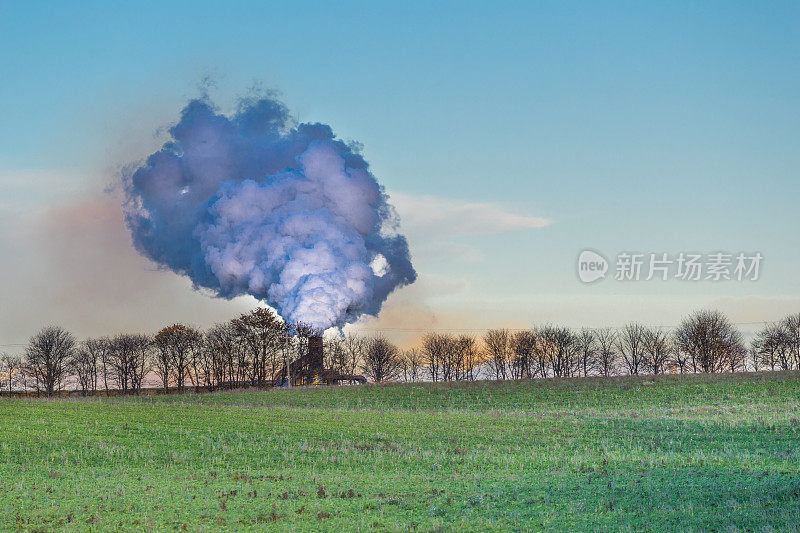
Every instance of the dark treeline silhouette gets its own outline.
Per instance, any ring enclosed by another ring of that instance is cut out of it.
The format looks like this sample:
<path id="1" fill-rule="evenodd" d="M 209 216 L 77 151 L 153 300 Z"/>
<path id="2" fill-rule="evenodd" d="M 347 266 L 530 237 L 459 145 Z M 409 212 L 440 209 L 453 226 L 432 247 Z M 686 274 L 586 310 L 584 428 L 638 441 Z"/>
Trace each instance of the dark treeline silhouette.
<path id="1" fill-rule="evenodd" d="M 347 375 L 363 372 L 372 382 L 405 381 L 521 380 L 538 378 L 680 373 L 706 373 L 800 369 L 800 312 L 764 326 L 748 345 L 735 325 L 720 311 L 704 310 L 690 314 L 672 331 L 633 322 L 618 329 L 573 329 L 549 324 L 527 330 L 490 329 L 480 336 L 434 332 L 425 334 L 417 347 L 401 350 L 383 336 L 335 335 L 325 339 L 325 367 Z M 139 394 L 146 387 L 178 392 L 188 389 L 208 391 L 246 386 L 269 387 L 278 380 L 287 363 L 305 353 L 309 337 L 318 333 L 304 324 L 285 324 L 269 309 L 260 308 L 203 331 L 181 324 L 169 325 L 153 335 L 123 334 L 77 342 L 70 332 L 55 326 L 46 327 L 31 337 L 22 357 L 0 356 L 0 391 L 24 391 L 50 396 L 69 388 L 82 394 Z"/>

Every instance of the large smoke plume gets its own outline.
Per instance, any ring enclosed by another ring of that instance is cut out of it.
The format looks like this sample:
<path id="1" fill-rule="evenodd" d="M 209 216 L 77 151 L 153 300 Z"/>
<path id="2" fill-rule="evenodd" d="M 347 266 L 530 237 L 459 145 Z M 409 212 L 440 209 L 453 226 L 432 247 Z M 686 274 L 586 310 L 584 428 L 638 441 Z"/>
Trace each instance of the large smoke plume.
<path id="1" fill-rule="evenodd" d="M 141 166 L 124 174 L 126 221 L 138 251 L 163 266 L 190 278 L 196 287 L 207 288 L 225 299 L 248 294 L 268 303 L 290 322 L 304 322 L 317 328 L 340 327 L 364 314 L 376 315 L 392 290 L 416 280 L 405 237 L 397 233 L 397 216 L 357 148 L 336 138 L 328 124 L 294 123 L 284 105 L 272 97 L 244 100 L 235 114 L 228 116 L 217 111 L 208 99 L 193 100 L 183 109 L 180 121 L 169 130 L 171 138 Z"/>

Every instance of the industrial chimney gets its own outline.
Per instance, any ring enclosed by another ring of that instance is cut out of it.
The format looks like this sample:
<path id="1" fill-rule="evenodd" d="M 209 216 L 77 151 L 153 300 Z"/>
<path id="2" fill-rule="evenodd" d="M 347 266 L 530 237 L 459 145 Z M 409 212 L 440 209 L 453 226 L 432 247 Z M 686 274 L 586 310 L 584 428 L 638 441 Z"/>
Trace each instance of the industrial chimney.
<path id="1" fill-rule="evenodd" d="M 307 362 L 309 369 L 312 373 L 321 373 L 324 367 L 323 340 L 323 336 L 312 336 L 308 338 L 308 347 Z"/>
<path id="2" fill-rule="evenodd" d="M 307 353 L 290 364 L 291 380 L 292 385 L 317 385 L 321 384 L 332 385 L 344 383 L 366 383 L 366 379 L 360 375 L 343 374 L 336 370 L 324 368 L 324 358 L 323 337 L 318 335 L 308 337 Z M 286 383 L 286 370 L 284 366 L 276 383 L 280 386 Z"/>

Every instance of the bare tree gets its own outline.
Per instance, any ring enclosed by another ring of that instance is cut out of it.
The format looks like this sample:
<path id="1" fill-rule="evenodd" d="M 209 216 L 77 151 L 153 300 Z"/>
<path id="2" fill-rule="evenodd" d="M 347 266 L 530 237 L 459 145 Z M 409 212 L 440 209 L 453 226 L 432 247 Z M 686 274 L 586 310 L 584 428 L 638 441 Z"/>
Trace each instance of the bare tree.
<path id="1" fill-rule="evenodd" d="M 339 362 L 343 359 L 343 350 L 342 346 L 343 342 L 343 337 L 339 336 L 324 337 L 324 348 L 323 352 L 324 362 L 324 367 L 342 373 Z"/>
<path id="2" fill-rule="evenodd" d="M 756 335 L 751 343 L 755 364 L 761 364 L 773 371 L 776 369 L 785 370 L 797 369 L 796 359 L 793 347 L 794 341 L 790 316 L 778 323 L 767 324 Z"/>
<path id="3" fill-rule="evenodd" d="M 598 361 L 598 344 L 596 335 L 591 329 L 582 329 L 576 336 L 576 340 L 581 374 L 585 377 L 594 371 Z"/>
<path id="4" fill-rule="evenodd" d="M 75 346 L 75 338 L 71 333 L 57 326 L 49 326 L 41 330 L 30 339 L 25 353 L 26 365 L 32 373 L 35 379 L 37 391 L 42 390 L 50 397 L 61 388 L 65 375 L 68 361 L 71 356 Z"/>
<path id="5" fill-rule="evenodd" d="M 421 351 L 417 349 L 414 348 L 403 351 L 400 355 L 400 366 L 404 382 L 415 382 L 419 380 L 423 364 L 425 359 Z"/>
<path id="6" fill-rule="evenodd" d="M 191 366 L 194 380 L 196 387 L 204 387 L 211 392 L 219 382 L 219 360 L 211 344 L 206 341 L 205 337 L 201 334 L 196 343 L 196 348 L 192 351 Z"/>
<path id="7" fill-rule="evenodd" d="M 164 390 L 167 391 L 170 380 L 170 374 L 180 393 L 184 391 L 187 377 L 197 385 L 197 357 L 201 347 L 202 334 L 194 328 L 180 324 L 175 324 L 164 328 L 155 335 L 153 342 L 156 348 L 155 366 L 156 373 L 160 376 Z"/>
<path id="8" fill-rule="evenodd" d="M 715 310 L 703 310 L 694 313 L 683 320 L 674 335 L 676 349 L 686 356 L 690 362 L 694 372 L 718 372 L 727 368 L 730 364 L 730 357 L 738 358 L 740 353 L 745 349 L 743 339 L 741 334 L 723 313 Z"/>
<path id="9" fill-rule="evenodd" d="M 396 379 L 399 374 L 398 348 L 384 337 L 378 336 L 369 340 L 367 346 L 364 363 L 364 371 L 374 382 L 378 383 Z"/>
<path id="10" fill-rule="evenodd" d="M 549 359 L 550 342 L 549 338 L 550 326 L 535 328 L 533 338 L 535 342 L 533 349 L 533 355 L 534 362 L 530 364 L 533 377 L 538 376 L 546 379 L 549 375 L 550 364 Z"/>
<path id="11" fill-rule="evenodd" d="M 441 341 L 440 362 L 442 378 L 443 381 L 457 381 L 461 379 L 461 373 L 463 365 L 463 347 L 460 341 L 456 336 L 448 334 L 441 334 Z"/>
<path id="12" fill-rule="evenodd" d="M 352 375 L 356 373 L 362 362 L 365 356 L 367 341 L 365 338 L 355 335 L 346 335 L 343 344 L 343 349 L 344 357 L 340 363 L 343 373 Z"/>
<path id="13" fill-rule="evenodd" d="M 430 380 L 436 382 L 443 378 L 441 374 L 442 362 L 446 356 L 447 346 L 449 342 L 447 335 L 435 333 L 428 333 L 423 337 L 422 346 L 422 350 L 424 357 Z"/>
<path id="14" fill-rule="evenodd" d="M 461 335 L 456 339 L 461 353 L 460 357 L 461 361 L 460 379 L 474 381 L 477 377 L 477 373 L 483 361 L 477 340 L 474 336 L 468 335 Z"/>
<path id="15" fill-rule="evenodd" d="M 141 390 L 144 378 L 150 370 L 150 364 L 152 349 L 152 340 L 148 335 L 138 334 L 120 334 L 110 339 L 107 351 L 105 355 L 104 365 L 110 378 L 115 381 L 118 389 L 124 393 L 131 392 L 137 395 Z"/>
<path id="16" fill-rule="evenodd" d="M 506 380 L 510 375 L 510 363 L 512 356 L 512 337 L 508 329 L 490 329 L 483 335 L 483 341 L 487 355 L 487 363 L 496 380 Z"/>
<path id="17" fill-rule="evenodd" d="M 537 351 L 542 354 L 541 358 L 554 377 L 572 377 L 579 367 L 578 358 L 579 348 L 576 335 L 567 327 L 546 326 L 538 330 L 537 337 Z M 542 373 L 543 377 L 547 377 L 547 369 Z"/>
<path id="18" fill-rule="evenodd" d="M 14 382 L 17 381 L 23 365 L 21 358 L 17 356 L 12 356 L 8 354 L 3 354 L 0 358 L 0 371 L 5 377 L 8 388 L 8 392 L 11 393 L 13 389 Z"/>
<path id="19" fill-rule="evenodd" d="M 659 374 L 664 373 L 668 361 L 669 361 L 672 350 L 668 334 L 660 329 L 656 328 L 645 328 L 643 334 L 643 341 L 644 353 L 642 362 L 645 370 L 650 373 L 655 374 Z"/>
<path id="20" fill-rule="evenodd" d="M 784 333 L 784 341 L 786 344 L 788 364 L 786 366 L 790 369 L 800 369 L 800 313 L 788 316 L 781 321 L 780 326 Z"/>
<path id="21" fill-rule="evenodd" d="M 746 370 L 747 357 L 749 352 L 743 340 L 740 342 L 735 343 L 730 347 L 727 359 L 727 370 L 731 372 L 744 371 Z"/>
<path id="22" fill-rule="evenodd" d="M 676 334 L 673 332 L 673 349 L 670 364 L 673 369 L 677 369 L 679 373 L 683 374 L 690 370 L 691 363 L 691 359 L 688 353 L 684 350 L 680 348 Z"/>
<path id="23" fill-rule="evenodd" d="M 751 342 L 751 350 L 753 354 L 754 365 L 757 369 L 760 364 L 762 364 L 773 372 L 780 358 L 780 353 L 784 344 L 782 331 L 779 325 L 775 324 L 765 324 L 764 328 L 759 331 Z"/>
<path id="24" fill-rule="evenodd" d="M 610 376 L 616 371 L 618 355 L 617 347 L 618 343 L 617 333 L 612 328 L 605 328 L 596 331 L 595 336 L 597 344 L 597 367 L 600 374 L 604 376 Z"/>
<path id="25" fill-rule="evenodd" d="M 630 375 L 634 375 L 639 374 L 642 366 L 645 352 L 645 348 L 644 344 L 645 338 L 645 327 L 638 323 L 630 323 L 623 327 L 618 337 L 618 348 L 623 360 L 625 367 Z"/>
<path id="26" fill-rule="evenodd" d="M 40 391 L 37 380 L 32 369 L 25 363 L 24 357 L 22 361 L 23 361 L 17 376 L 17 382 L 22 390 L 27 392 L 32 390 L 38 392 Z"/>
<path id="27" fill-rule="evenodd" d="M 69 363 L 71 371 L 77 380 L 83 396 L 85 396 L 89 393 L 96 393 L 100 371 L 101 362 L 108 348 L 108 340 L 102 339 L 89 339 L 79 344 L 76 350 L 75 349 Z"/>
<path id="28" fill-rule="evenodd" d="M 286 341 L 286 335 L 285 326 L 271 310 L 266 308 L 257 308 L 251 312 L 240 316 L 232 321 L 238 339 L 247 352 L 247 358 L 250 364 L 248 375 L 251 381 L 258 384 L 264 384 L 268 380 L 274 379 L 284 366 L 284 348 Z M 301 344 L 310 332 L 306 332 L 306 326 L 299 324 L 292 326 L 292 338 Z M 303 347 L 298 345 L 297 349 L 298 353 L 304 353 Z"/>
<path id="29" fill-rule="evenodd" d="M 513 356 L 511 364 L 511 373 L 513 379 L 531 379 L 535 373 L 534 369 L 536 360 L 534 355 L 536 347 L 536 333 L 531 330 L 523 330 L 515 333 L 512 337 L 512 350 Z"/>
<path id="30" fill-rule="evenodd" d="M 748 352 L 750 354 L 752 361 L 752 367 L 755 372 L 759 371 L 761 367 L 761 360 L 762 360 L 760 339 L 759 336 L 761 332 L 758 332 L 750 342 L 750 348 Z"/>
<path id="31" fill-rule="evenodd" d="M 353 334 L 342 337 L 335 337 L 328 340 L 325 352 L 325 356 L 327 360 L 327 366 L 343 374 L 350 375 L 356 374 L 357 370 L 361 365 L 365 354 L 367 343 L 366 338 Z"/>
<path id="32" fill-rule="evenodd" d="M 173 352 L 171 348 L 171 343 L 165 327 L 155 335 L 153 342 L 155 349 L 155 353 L 153 359 L 153 370 L 159 378 L 162 384 L 162 387 L 165 393 L 168 391 L 170 383 L 170 376 L 172 372 L 174 362 L 173 359 Z M 185 372 L 185 363 L 182 367 Z"/>
<path id="33" fill-rule="evenodd" d="M 205 335 L 205 349 L 211 353 L 214 378 L 214 384 L 219 385 L 226 382 L 228 388 L 232 388 L 239 379 L 237 360 L 237 350 L 241 349 L 236 340 L 236 335 L 232 325 L 229 321 L 228 323 L 218 324 L 209 329 Z"/>

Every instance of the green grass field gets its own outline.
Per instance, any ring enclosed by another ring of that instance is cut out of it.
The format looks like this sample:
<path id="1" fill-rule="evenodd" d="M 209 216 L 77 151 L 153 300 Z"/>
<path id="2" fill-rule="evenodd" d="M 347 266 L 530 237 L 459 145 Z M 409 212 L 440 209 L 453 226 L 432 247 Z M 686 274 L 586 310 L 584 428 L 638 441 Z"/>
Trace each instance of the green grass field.
<path id="1" fill-rule="evenodd" d="M 787 373 L 770 375 L 706 376 L 596 379 L 499 383 L 397 385 L 92 400 L 0 400 L 0 529 L 237 530 L 495 530 L 798 530 L 800 525 L 800 375 Z"/>

